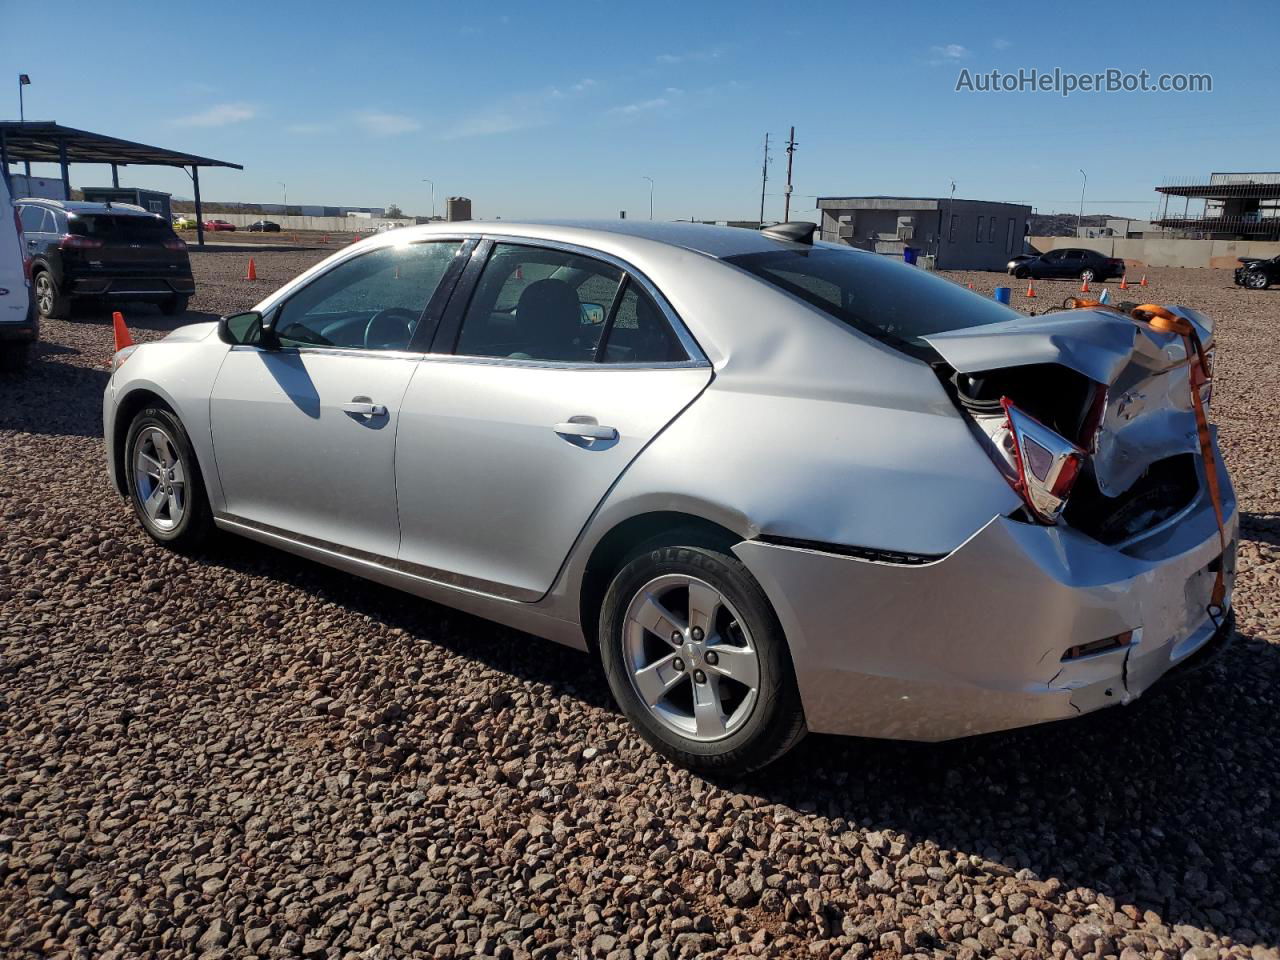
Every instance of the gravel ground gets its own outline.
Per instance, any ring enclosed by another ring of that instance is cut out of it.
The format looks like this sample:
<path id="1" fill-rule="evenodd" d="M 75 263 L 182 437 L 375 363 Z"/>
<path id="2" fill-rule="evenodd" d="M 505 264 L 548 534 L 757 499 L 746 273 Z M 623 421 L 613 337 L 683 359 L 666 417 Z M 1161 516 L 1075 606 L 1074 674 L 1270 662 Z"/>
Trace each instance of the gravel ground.
<path id="1" fill-rule="evenodd" d="M 149 543 L 104 477 L 99 406 L 111 336 L 102 317 L 50 323 L 29 372 L 0 383 L 0 954 L 13 957 L 603 957 L 611 960 L 705 956 L 889 957 L 894 956 L 1279 957 L 1280 623 L 1280 292 L 1240 292 L 1224 271 L 1151 270 L 1150 298 L 1201 306 L 1219 319 L 1218 383 L 1213 408 L 1244 510 L 1236 642 L 1215 667 L 1119 708 L 1075 722 L 937 746 L 810 737 L 783 766 L 747 781 L 710 782 L 656 760 L 612 707 L 602 675 L 581 655 L 248 543 L 229 540 L 192 560 Z M 200 288 L 187 321 L 245 307 L 324 253 L 261 253 L 256 284 L 243 282 L 243 253 L 193 253 Z M 139 309 L 129 319 L 139 338 L 160 337 L 173 321 Z M 1039 305 L 1070 293 L 1068 284 L 1043 283 Z M 956 275 L 988 292 L 999 276 Z"/>

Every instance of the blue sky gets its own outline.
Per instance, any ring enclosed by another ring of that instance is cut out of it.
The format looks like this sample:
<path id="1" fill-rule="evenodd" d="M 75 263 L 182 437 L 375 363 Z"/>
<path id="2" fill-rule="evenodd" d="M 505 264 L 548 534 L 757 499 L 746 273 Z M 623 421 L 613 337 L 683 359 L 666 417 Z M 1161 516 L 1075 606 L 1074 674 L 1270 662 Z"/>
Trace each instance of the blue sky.
<path id="1" fill-rule="evenodd" d="M 945 195 L 953 178 L 957 196 L 1027 202 L 1042 210 L 1076 211 L 1083 167 L 1088 172 L 1088 210 L 1146 217 L 1156 205 L 1152 186 L 1165 178 L 1222 170 L 1280 170 L 1280 129 L 1275 122 L 1280 30 L 1264 3 L 1160 4 L 1019 2 L 1015 4 L 702 2 L 674 3 L 157 3 L 75 4 L 65 10 L 66 31 L 38 48 L 29 29 L 6 30 L 0 40 L 0 62 L 31 75 L 25 115 L 241 163 L 245 171 L 205 171 L 201 190 L 207 199 L 279 202 L 285 182 L 290 203 L 388 205 L 425 215 L 435 180 L 438 210 L 449 193 L 471 196 L 478 217 L 648 216 L 648 176 L 654 179 L 657 218 L 748 219 L 758 214 L 762 137 L 797 127 L 793 218 L 812 218 L 814 194 Z M 1212 74 L 1212 93 L 956 93 L 959 71 L 1139 70 Z M 184 174 L 156 168 L 127 168 L 121 182 L 191 194 Z M 774 153 L 766 216 L 780 218 L 786 157 L 780 146 Z M 72 167 L 75 186 L 110 182 L 106 170 Z M 39 7 L 6 3 L 9 26 L 38 15 Z M 16 85 L 11 78 L 0 116 L 17 117 Z"/>

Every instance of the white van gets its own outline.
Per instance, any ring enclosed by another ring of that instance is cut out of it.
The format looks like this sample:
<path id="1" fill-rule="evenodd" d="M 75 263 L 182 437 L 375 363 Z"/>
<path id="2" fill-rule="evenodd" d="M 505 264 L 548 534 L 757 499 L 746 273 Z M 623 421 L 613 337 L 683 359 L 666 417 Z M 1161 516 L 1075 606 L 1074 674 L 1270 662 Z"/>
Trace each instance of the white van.
<path id="1" fill-rule="evenodd" d="M 29 288 L 30 281 L 26 272 L 22 233 L 5 176 L 0 171 L 0 371 L 9 372 L 21 369 L 26 363 L 29 346 L 38 336 L 38 323 Z"/>

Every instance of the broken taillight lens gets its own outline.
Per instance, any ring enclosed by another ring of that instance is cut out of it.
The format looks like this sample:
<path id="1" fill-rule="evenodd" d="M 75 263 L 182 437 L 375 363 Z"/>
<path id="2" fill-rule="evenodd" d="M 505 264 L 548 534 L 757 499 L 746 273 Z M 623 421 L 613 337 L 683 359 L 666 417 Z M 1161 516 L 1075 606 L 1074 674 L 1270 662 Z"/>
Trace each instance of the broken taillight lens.
<path id="1" fill-rule="evenodd" d="M 1010 479 L 1012 486 L 1022 497 L 1033 516 L 1046 524 L 1054 524 L 1061 513 L 1082 467 L 1086 453 L 1082 449 L 1021 410 L 1006 396 L 1000 402 L 1006 414 L 1006 432 L 1003 445 L 1011 456 L 1015 476 Z"/>

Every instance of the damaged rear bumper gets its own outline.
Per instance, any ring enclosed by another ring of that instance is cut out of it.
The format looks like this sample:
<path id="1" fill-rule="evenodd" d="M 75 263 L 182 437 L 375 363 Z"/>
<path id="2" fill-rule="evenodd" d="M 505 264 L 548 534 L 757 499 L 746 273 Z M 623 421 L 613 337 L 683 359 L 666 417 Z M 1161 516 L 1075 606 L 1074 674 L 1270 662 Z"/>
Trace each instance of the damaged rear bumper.
<path id="1" fill-rule="evenodd" d="M 1228 637 L 1238 523 L 1235 499 L 1225 472 L 1221 471 L 1228 547 L 1223 554 L 1211 505 L 1203 492 L 1192 509 L 1174 523 L 1120 549 L 1106 546 L 1066 526 L 1044 527 L 997 517 L 946 558 L 914 567 L 883 563 L 752 540 L 739 544 L 734 550 L 761 583 L 777 611 L 788 639 L 809 727 L 816 732 L 912 740 L 944 740 L 1061 719 L 1134 700 L 1173 668 L 1200 660 Z M 1224 564 L 1228 609 L 1215 623 L 1206 610 L 1217 564 Z M 1071 648 L 1133 631 L 1125 646 L 1064 660 Z"/>

